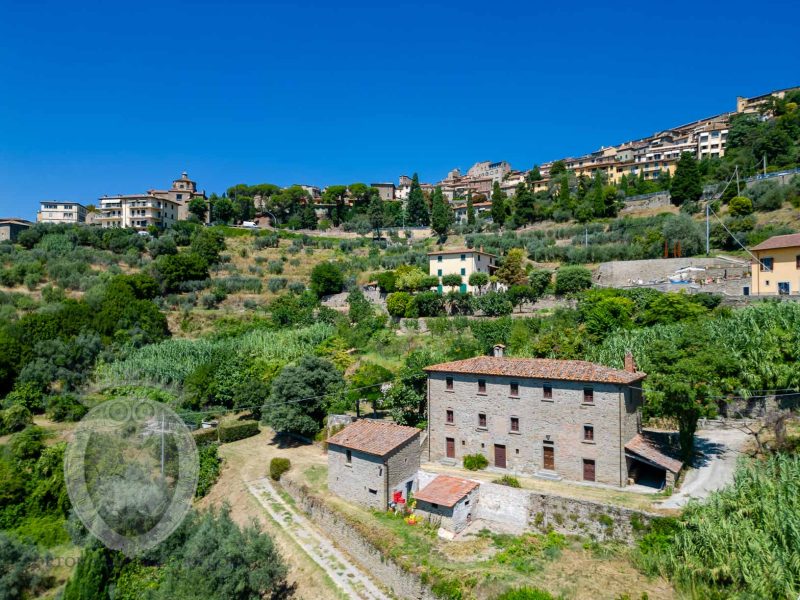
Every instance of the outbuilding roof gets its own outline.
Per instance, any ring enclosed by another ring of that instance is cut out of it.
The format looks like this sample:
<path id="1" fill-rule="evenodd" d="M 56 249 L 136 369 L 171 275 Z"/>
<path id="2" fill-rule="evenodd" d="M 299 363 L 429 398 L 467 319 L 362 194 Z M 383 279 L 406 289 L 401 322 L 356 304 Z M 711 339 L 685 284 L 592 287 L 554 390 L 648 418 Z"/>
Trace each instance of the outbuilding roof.
<path id="1" fill-rule="evenodd" d="M 332 444 L 378 456 L 384 456 L 414 437 L 420 435 L 420 430 L 414 427 L 402 426 L 389 422 L 370 419 L 362 419 L 352 423 L 336 434 L 328 439 L 328 445 Z"/>
<path id="2" fill-rule="evenodd" d="M 426 367 L 424 371 L 433 372 L 457 373 L 539 379 L 622 384 L 629 384 L 645 378 L 646 374 L 642 372 L 635 372 L 617 369 L 586 361 L 570 360 L 516 358 L 506 357 L 481 356 L 473 358 L 443 363 Z"/>
<path id="3" fill-rule="evenodd" d="M 764 241 L 751 249 L 753 251 L 795 247 L 800 246 L 800 234 L 789 234 L 787 235 L 782 235 L 774 236 Z"/>
<path id="4" fill-rule="evenodd" d="M 625 450 L 643 459 L 647 462 L 652 463 L 669 471 L 676 474 L 681 470 L 683 463 L 679 460 L 665 453 L 666 449 L 662 448 L 658 441 L 652 437 L 639 433 L 625 445 Z"/>
<path id="5" fill-rule="evenodd" d="M 478 482 L 445 475 L 439 475 L 425 487 L 414 495 L 416 500 L 440 505 L 448 508 L 452 507 L 473 490 L 479 486 Z"/>

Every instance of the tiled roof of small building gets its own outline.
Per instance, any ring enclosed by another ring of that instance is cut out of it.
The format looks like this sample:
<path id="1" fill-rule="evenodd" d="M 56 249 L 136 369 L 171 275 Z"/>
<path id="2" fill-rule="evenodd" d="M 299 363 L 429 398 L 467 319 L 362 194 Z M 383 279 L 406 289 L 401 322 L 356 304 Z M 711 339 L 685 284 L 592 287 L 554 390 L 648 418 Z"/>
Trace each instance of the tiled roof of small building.
<path id="1" fill-rule="evenodd" d="M 378 456 L 383 456 L 389 453 L 412 438 L 420 434 L 420 430 L 413 427 L 403 426 L 388 422 L 369 419 L 362 419 L 352 423 L 336 434 L 328 439 L 328 444 L 332 444 Z"/>
<path id="2" fill-rule="evenodd" d="M 784 248 L 796 247 L 800 246 L 800 234 L 789 234 L 787 235 L 782 235 L 774 236 L 764 241 L 751 249 L 752 250 L 766 250 Z"/>
<path id="3" fill-rule="evenodd" d="M 445 372 L 541 379 L 623 384 L 630 384 L 646 377 L 645 373 L 616 369 L 585 361 L 570 360 L 514 358 L 504 357 L 481 356 L 473 358 L 443 363 L 426 367 L 424 370 L 430 372 Z"/>
<path id="4" fill-rule="evenodd" d="M 661 446 L 655 436 L 649 436 L 642 434 L 638 434 L 625 445 L 625 450 L 634 454 L 671 472 L 676 474 L 681 470 L 683 463 L 679 460 L 665 453 L 666 449 Z"/>
<path id="5" fill-rule="evenodd" d="M 478 482 L 445 475 L 439 475 L 433 480 L 427 486 L 415 494 L 415 499 L 435 504 L 446 507 L 452 507 L 473 490 L 479 486 Z"/>

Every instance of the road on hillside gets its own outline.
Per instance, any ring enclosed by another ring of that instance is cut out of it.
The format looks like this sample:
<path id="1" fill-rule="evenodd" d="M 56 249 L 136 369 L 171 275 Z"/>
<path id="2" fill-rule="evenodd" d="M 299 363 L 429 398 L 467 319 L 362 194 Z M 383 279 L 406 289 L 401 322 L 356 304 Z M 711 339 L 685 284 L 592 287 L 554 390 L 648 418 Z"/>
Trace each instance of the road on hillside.
<path id="1" fill-rule="evenodd" d="M 389 596 L 380 590 L 367 574 L 346 555 L 337 549 L 329 539 L 320 533 L 314 525 L 292 505 L 284 500 L 267 477 L 246 482 L 250 492 L 278 525 L 320 566 L 348 598 L 367 600 L 391 600 Z"/>
<path id="2" fill-rule="evenodd" d="M 713 429 L 698 431 L 695 436 L 695 446 L 699 453 L 699 457 L 695 459 L 693 468 L 688 471 L 679 491 L 657 506 L 664 508 L 682 508 L 692 499 L 702 500 L 708 497 L 712 492 L 720 489 L 732 482 L 737 461 L 748 438 L 745 432 L 733 429 Z"/>

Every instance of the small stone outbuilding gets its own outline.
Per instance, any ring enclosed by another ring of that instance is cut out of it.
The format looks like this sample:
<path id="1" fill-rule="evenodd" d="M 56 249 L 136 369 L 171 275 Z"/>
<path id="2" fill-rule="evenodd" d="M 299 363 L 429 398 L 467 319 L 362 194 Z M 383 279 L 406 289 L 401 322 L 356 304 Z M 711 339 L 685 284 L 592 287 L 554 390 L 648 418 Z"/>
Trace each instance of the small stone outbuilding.
<path id="1" fill-rule="evenodd" d="M 415 494 L 416 506 L 415 513 L 434 524 L 438 524 L 441 529 L 452 534 L 457 534 L 466 528 L 472 520 L 473 512 L 477 504 L 479 483 L 475 481 L 444 475 L 439 475 Z"/>
<path id="2" fill-rule="evenodd" d="M 420 429 L 372 419 L 361 419 L 349 425 L 328 440 L 328 486 L 330 491 L 349 501 L 379 510 L 385 510 L 396 491 L 406 500 L 414 490 L 417 472 L 420 466 Z"/>
<path id="3" fill-rule="evenodd" d="M 674 450 L 670 449 L 664 435 L 660 436 L 654 432 L 642 432 L 636 436 L 625 445 L 626 459 L 628 463 L 629 483 L 635 483 L 663 489 L 665 487 L 673 487 L 683 466 L 683 462 L 676 458 Z"/>

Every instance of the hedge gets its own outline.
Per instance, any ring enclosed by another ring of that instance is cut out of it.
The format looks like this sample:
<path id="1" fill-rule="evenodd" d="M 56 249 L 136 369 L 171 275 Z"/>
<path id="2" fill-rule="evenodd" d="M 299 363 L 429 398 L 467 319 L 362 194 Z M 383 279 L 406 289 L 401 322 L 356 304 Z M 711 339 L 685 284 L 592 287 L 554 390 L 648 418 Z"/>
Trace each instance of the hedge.
<path id="1" fill-rule="evenodd" d="M 283 473 L 287 472 L 291 467 L 291 461 L 287 458 L 276 457 L 271 460 L 270 465 L 270 476 L 274 481 L 279 481 Z"/>
<path id="2" fill-rule="evenodd" d="M 231 442 L 257 435 L 259 431 L 258 421 L 243 421 L 221 424 L 218 429 L 219 431 L 219 441 L 223 443 Z"/>
<path id="3" fill-rule="evenodd" d="M 211 443 L 218 441 L 218 433 L 216 428 L 210 428 L 206 429 L 199 429 L 193 432 L 195 442 L 197 446 L 204 446 Z"/>

